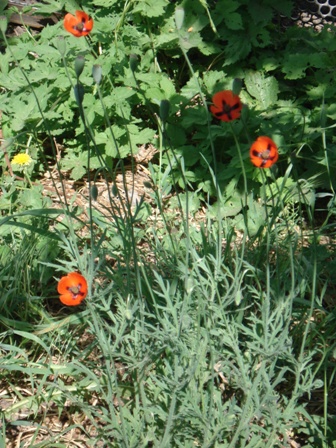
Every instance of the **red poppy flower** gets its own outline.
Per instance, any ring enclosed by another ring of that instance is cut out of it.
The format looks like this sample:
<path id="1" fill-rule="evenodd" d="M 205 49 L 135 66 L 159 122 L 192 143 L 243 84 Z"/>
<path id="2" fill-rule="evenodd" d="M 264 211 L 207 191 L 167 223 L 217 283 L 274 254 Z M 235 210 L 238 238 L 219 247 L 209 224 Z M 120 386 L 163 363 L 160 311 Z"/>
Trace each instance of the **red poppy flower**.
<path id="1" fill-rule="evenodd" d="M 264 136 L 260 136 L 252 145 L 250 149 L 250 157 L 251 161 L 256 167 L 263 168 L 268 168 L 275 164 L 278 159 L 278 149 L 276 145 L 272 139 L 268 137 Z"/>
<path id="2" fill-rule="evenodd" d="M 61 278 L 58 284 L 57 289 L 60 296 L 60 300 L 64 305 L 71 306 L 76 306 L 80 304 L 84 300 L 87 295 L 88 289 L 86 280 L 80 273 L 73 272 Z"/>
<path id="3" fill-rule="evenodd" d="M 93 19 L 88 16 L 85 12 L 77 10 L 75 13 L 75 16 L 69 13 L 65 15 L 64 20 L 64 27 L 68 32 L 72 33 L 75 37 L 79 37 L 88 35 L 91 31 L 93 27 Z"/>
<path id="4" fill-rule="evenodd" d="M 243 106 L 240 99 L 238 95 L 234 94 L 231 90 L 226 90 L 218 92 L 212 98 L 213 105 L 210 106 L 210 110 L 213 115 L 217 118 L 222 121 L 229 122 L 239 118 Z"/>

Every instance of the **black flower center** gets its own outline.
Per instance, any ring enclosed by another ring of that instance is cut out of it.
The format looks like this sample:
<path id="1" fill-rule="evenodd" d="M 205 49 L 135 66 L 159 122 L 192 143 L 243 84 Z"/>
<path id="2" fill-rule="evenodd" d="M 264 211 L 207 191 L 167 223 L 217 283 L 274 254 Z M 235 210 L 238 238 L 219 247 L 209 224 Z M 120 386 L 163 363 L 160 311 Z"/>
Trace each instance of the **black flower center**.
<path id="1" fill-rule="evenodd" d="M 229 104 L 224 100 L 222 100 L 222 109 L 220 112 L 216 112 L 215 115 L 218 118 L 220 118 L 226 115 L 230 120 L 232 120 L 232 116 L 231 113 L 235 110 L 239 108 L 239 103 L 236 103 L 233 105 L 232 106 Z"/>

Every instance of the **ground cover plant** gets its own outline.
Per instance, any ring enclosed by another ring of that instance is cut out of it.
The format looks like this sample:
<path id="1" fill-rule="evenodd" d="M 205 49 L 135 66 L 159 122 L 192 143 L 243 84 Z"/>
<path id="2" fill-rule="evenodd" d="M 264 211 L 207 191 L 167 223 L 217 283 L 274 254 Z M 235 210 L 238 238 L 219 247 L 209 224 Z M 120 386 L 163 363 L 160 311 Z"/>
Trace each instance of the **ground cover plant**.
<path id="1" fill-rule="evenodd" d="M 319 32 L 282 24 L 292 14 L 293 2 L 229 0 L 210 1 L 126 0 L 82 1 L 48 0 L 15 12 L 57 17 L 36 31 L 24 24 L 18 35 L 9 20 L 13 11 L 3 1 L 0 20 L 1 151 L 0 290 L 0 365 L 1 445 L 29 447 L 332 447 L 336 445 L 335 357 L 335 156 L 335 28 L 330 25 Z"/>

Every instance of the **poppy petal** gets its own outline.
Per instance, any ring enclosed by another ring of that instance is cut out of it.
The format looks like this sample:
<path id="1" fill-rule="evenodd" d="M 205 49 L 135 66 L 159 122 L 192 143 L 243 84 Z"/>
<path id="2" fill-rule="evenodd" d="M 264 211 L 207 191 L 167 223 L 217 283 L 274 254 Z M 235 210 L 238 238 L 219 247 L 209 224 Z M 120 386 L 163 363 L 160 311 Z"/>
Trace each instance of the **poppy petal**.
<path id="1" fill-rule="evenodd" d="M 251 145 L 250 152 L 250 158 L 253 165 L 260 168 L 268 168 L 277 162 L 278 158 L 278 149 L 276 145 L 272 139 L 266 136 L 261 136 Z"/>
<path id="2" fill-rule="evenodd" d="M 69 294 L 64 294 L 60 296 L 60 300 L 64 305 L 69 306 L 77 306 L 81 304 L 85 297 L 80 296 L 74 297 L 72 294 L 68 293 Z"/>
<path id="3" fill-rule="evenodd" d="M 239 118 L 243 106 L 240 99 L 238 95 L 234 94 L 231 90 L 226 90 L 215 93 L 212 98 L 213 105 L 210 106 L 210 110 L 213 115 L 217 118 L 222 121 L 229 122 Z"/>
<path id="4" fill-rule="evenodd" d="M 69 13 L 65 15 L 63 24 L 65 29 L 76 37 L 86 36 L 90 33 L 93 27 L 93 19 L 88 16 L 85 12 L 77 10 L 75 13 L 75 16 Z"/>
<path id="5" fill-rule="evenodd" d="M 64 304 L 68 306 L 74 306 L 78 305 L 86 298 L 88 291 L 87 282 L 85 278 L 80 274 L 76 272 L 73 272 L 61 278 L 57 285 L 57 289 L 60 295 L 60 301 Z"/>

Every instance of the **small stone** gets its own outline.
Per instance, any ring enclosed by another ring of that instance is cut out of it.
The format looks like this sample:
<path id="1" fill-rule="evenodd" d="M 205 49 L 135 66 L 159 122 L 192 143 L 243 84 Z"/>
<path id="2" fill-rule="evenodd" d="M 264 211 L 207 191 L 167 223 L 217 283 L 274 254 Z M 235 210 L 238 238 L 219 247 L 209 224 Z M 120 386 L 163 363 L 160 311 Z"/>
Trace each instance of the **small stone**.
<path id="1" fill-rule="evenodd" d="M 302 22 L 307 23 L 310 21 L 311 17 L 308 13 L 302 13 L 301 18 Z"/>
<path id="2" fill-rule="evenodd" d="M 312 21 L 314 25 L 318 25 L 322 23 L 322 18 L 315 15 L 312 16 Z"/>

